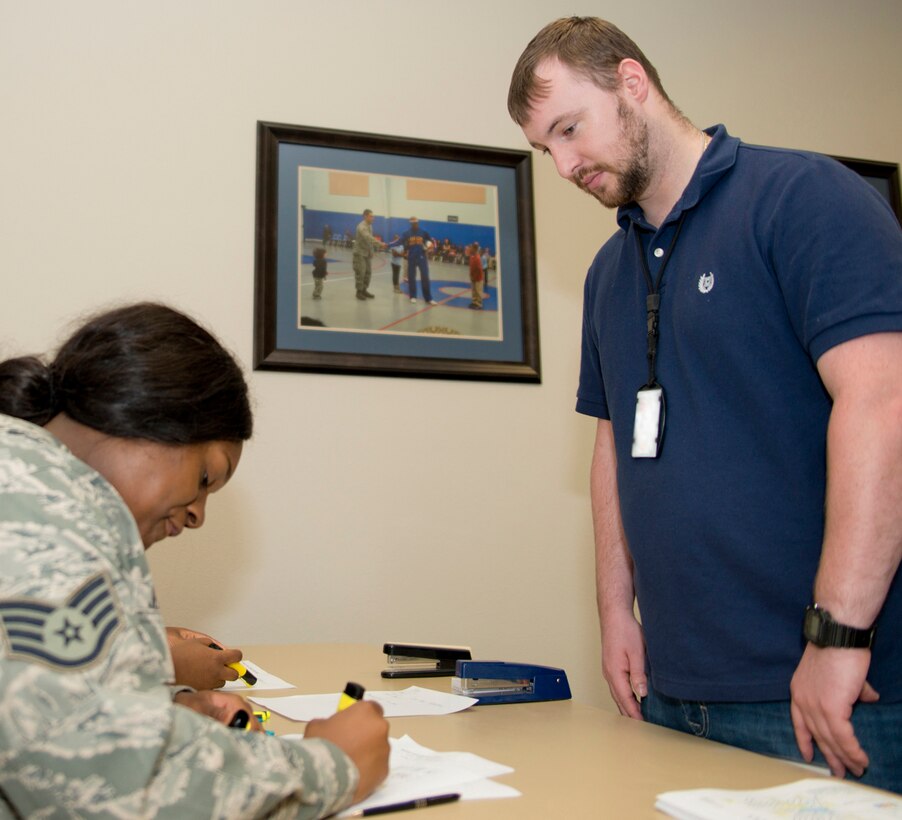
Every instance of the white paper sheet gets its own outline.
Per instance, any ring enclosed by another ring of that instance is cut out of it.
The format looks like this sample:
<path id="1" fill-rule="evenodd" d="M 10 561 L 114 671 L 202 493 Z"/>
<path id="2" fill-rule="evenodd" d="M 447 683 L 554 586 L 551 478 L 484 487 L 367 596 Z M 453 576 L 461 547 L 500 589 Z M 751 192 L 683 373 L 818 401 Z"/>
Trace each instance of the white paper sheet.
<path id="1" fill-rule="evenodd" d="M 401 691 L 367 691 L 363 699 L 377 701 L 382 706 L 385 718 L 409 716 L 442 715 L 463 710 L 476 703 L 477 699 L 433 690 L 415 686 L 411 686 Z M 300 695 L 280 697 L 268 697 L 248 696 L 251 700 L 263 707 L 295 721 L 308 721 L 318 718 L 325 718 L 335 713 L 340 693 Z"/>
<path id="2" fill-rule="evenodd" d="M 362 809 L 448 793 L 461 793 L 461 800 L 499 798 L 520 796 L 520 792 L 509 786 L 487 779 L 512 772 L 511 767 L 493 762 L 467 752 L 436 752 L 420 745 L 406 735 L 399 739 L 390 739 L 391 748 L 389 764 L 389 774 L 385 782 L 369 797 L 340 813 L 337 817 L 343 817 Z"/>
<path id="3" fill-rule="evenodd" d="M 658 795 L 656 808 L 671 816 L 685 820 L 723 820 L 730 818 L 745 820 L 774 820 L 791 817 L 815 817 L 821 820 L 878 820 L 902 817 L 902 798 L 869 790 L 850 782 L 825 778 L 813 779 L 809 778 L 774 788 L 744 791 L 704 789 L 668 792 Z"/>
<path id="4" fill-rule="evenodd" d="M 241 693 L 260 690 L 270 690 L 295 688 L 294 685 L 264 670 L 256 664 L 247 660 L 242 660 L 242 664 L 257 678 L 257 683 L 249 688 L 240 678 L 234 681 L 227 681 L 219 691 L 233 691 Z"/>

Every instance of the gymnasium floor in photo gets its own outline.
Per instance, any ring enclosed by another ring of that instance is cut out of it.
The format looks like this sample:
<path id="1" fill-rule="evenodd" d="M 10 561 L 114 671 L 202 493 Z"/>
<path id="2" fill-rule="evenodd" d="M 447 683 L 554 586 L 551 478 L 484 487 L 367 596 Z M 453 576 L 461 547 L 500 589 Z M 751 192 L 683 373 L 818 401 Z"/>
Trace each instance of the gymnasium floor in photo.
<path id="1" fill-rule="evenodd" d="M 487 340 L 500 338 L 501 328 L 497 270 L 490 271 L 481 311 L 469 309 L 472 294 L 468 265 L 430 260 L 429 266 L 432 295 L 437 304 L 431 306 L 423 297 L 421 280 L 417 274 L 416 303 L 410 301 L 406 282 L 407 260 L 402 260 L 400 283 L 402 293 L 394 293 L 389 251 L 377 252 L 372 261 L 372 277 L 369 288 L 375 299 L 357 300 L 352 261 L 352 248 L 327 245 L 327 272 L 321 299 L 313 300 L 312 251 L 322 242 L 306 240 L 300 273 L 299 292 L 299 316 L 319 320 L 328 328 L 405 334 L 424 333 L 475 338 Z"/>

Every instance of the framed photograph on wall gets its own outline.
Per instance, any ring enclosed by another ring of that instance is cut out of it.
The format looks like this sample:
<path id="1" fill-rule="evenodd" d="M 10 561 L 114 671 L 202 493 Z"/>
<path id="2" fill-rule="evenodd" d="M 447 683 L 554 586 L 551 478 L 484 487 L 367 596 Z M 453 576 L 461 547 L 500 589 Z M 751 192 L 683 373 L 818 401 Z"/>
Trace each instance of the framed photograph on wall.
<path id="1" fill-rule="evenodd" d="M 540 365 L 530 152 L 263 122 L 257 122 L 257 158 L 254 365 L 258 369 L 398 376 L 540 382 Z"/>

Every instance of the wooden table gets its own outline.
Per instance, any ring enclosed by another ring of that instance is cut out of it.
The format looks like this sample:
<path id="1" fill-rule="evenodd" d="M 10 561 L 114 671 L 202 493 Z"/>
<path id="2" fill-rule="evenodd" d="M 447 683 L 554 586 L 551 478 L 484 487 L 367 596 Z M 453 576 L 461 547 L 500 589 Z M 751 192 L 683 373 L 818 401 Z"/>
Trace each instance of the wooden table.
<path id="1" fill-rule="evenodd" d="M 515 768 L 513 773 L 496 779 L 522 791 L 522 798 L 466 801 L 420 810 L 414 820 L 565 818 L 662 818 L 654 808 L 656 795 L 664 791 L 703 787 L 747 789 L 775 786 L 811 775 L 799 766 L 623 717 L 616 713 L 570 701 L 477 706 L 448 716 L 391 718 L 391 737 L 408 734 L 417 742 L 436 751 L 466 751 Z M 368 690 L 398 690 L 416 685 L 450 692 L 450 678 L 384 679 L 379 675 L 386 662 L 380 646 L 348 644 L 299 644 L 243 646 L 245 658 L 298 687 L 294 690 L 259 691 L 268 696 L 340 692 L 349 679 L 363 684 Z M 303 732 L 304 725 L 273 713 L 269 727 L 278 734 Z"/>

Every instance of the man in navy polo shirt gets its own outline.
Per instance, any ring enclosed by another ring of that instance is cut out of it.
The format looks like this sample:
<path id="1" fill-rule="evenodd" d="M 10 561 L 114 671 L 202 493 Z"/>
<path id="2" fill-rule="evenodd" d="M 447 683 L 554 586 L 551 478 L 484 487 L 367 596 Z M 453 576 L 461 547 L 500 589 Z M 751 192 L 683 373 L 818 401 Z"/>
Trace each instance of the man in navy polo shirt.
<path id="1" fill-rule="evenodd" d="M 549 24 L 528 45 L 514 71 L 507 104 L 533 147 L 550 155 L 561 175 L 618 213 L 619 231 L 600 249 L 586 279 L 582 359 L 577 410 L 598 418 L 591 482 L 604 674 L 620 713 L 769 754 L 825 762 L 836 776 L 850 773 L 873 785 L 902 792 L 902 492 L 902 233 L 890 208 L 859 176 L 823 155 L 746 145 L 719 126 L 701 132 L 670 101 L 654 68 L 636 45 L 613 25 L 595 18 L 568 18 Z"/>

